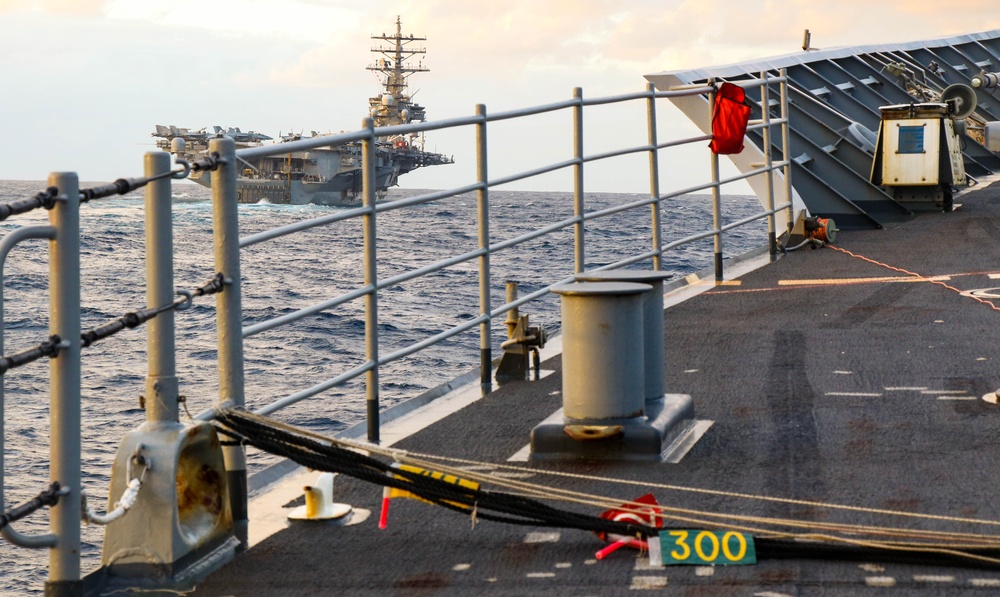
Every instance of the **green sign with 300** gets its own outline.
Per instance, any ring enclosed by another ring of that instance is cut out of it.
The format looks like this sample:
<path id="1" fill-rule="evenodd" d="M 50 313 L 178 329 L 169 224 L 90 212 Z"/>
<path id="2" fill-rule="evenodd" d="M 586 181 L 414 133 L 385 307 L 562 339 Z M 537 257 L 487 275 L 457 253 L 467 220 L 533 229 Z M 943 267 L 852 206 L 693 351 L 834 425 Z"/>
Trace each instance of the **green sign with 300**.
<path id="1" fill-rule="evenodd" d="M 662 531 L 659 536 L 663 565 L 741 565 L 756 564 L 756 553 L 752 536 L 733 531 L 683 530 Z"/>

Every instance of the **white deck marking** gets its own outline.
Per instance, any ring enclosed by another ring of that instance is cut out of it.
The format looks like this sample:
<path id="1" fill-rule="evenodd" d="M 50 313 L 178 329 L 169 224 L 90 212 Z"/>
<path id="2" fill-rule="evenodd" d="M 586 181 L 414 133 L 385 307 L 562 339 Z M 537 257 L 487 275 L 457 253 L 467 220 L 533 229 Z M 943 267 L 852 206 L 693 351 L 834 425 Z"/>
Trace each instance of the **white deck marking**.
<path id="1" fill-rule="evenodd" d="M 868 586 L 875 587 L 890 587 L 895 586 L 897 580 L 893 577 L 883 576 L 877 577 L 866 577 L 865 581 Z"/>
<path id="2" fill-rule="evenodd" d="M 715 571 L 715 566 L 699 566 L 695 568 L 695 572 L 696 576 L 700 577 L 704 577 L 713 576 Z"/>
<path id="3" fill-rule="evenodd" d="M 846 375 L 850 375 L 853 373 L 850 371 L 841 370 L 837 370 L 833 372 L 835 374 Z"/>
<path id="4" fill-rule="evenodd" d="M 956 576 L 940 575 L 914 575 L 912 579 L 916 582 L 933 583 L 950 583 L 956 580 Z"/>
<path id="5" fill-rule="evenodd" d="M 665 576 L 637 576 L 632 578 L 631 590 L 650 590 L 666 588 L 668 585 L 668 578 Z"/>
<path id="6" fill-rule="evenodd" d="M 850 392 L 828 392 L 824 395 L 830 396 L 847 397 L 880 397 L 883 395 L 880 393 Z"/>
<path id="7" fill-rule="evenodd" d="M 559 542 L 561 535 L 559 532 L 529 532 L 522 541 L 527 544 L 540 543 Z"/>
<path id="8" fill-rule="evenodd" d="M 560 569 L 566 569 L 571 568 L 573 564 L 570 562 L 561 562 L 555 564 L 555 568 Z"/>
<path id="9" fill-rule="evenodd" d="M 967 394 L 967 390 L 935 390 L 932 389 L 928 390 L 921 390 L 920 394 L 931 395 L 957 394 Z"/>
<path id="10" fill-rule="evenodd" d="M 884 390 L 887 391 L 921 391 L 928 389 L 925 387 L 885 387 Z"/>
<path id="11" fill-rule="evenodd" d="M 650 558 L 640 554 L 636 559 L 633 569 L 635 571 L 660 571 L 664 569 L 664 566 L 661 559 L 654 563 L 650 561 Z M 638 552 L 634 550 L 628 550 L 633 554 L 637 554 Z"/>
<path id="12" fill-rule="evenodd" d="M 526 578 L 539 578 L 537 579 L 546 578 L 552 578 L 556 577 L 556 573 L 552 572 L 532 572 L 526 574 Z"/>
<path id="13" fill-rule="evenodd" d="M 467 563 L 460 563 L 452 567 L 453 572 L 454 571 L 465 571 L 470 569 L 471 568 L 471 564 Z"/>
<path id="14" fill-rule="evenodd" d="M 979 587 L 1000 587 L 1000 579 L 982 578 L 974 578 L 969 581 L 972 586 Z"/>
<path id="15" fill-rule="evenodd" d="M 879 564 L 865 563 L 866 564 L 861 564 L 857 567 L 867 572 L 885 572 L 885 567 Z"/>
<path id="16" fill-rule="evenodd" d="M 967 401 L 976 400 L 977 398 L 973 396 L 969 396 L 937 396 L 937 400 L 944 401 Z"/>
<path id="17" fill-rule="evenodd" d="M 806 279 L 778 280 L 778 286 L 789 286 L 832 285 L 889 282 L 912 283 L 930 281 L 951 281 L 951 276 L 943 276 L 923 277 L 919 278 L 908 276 L 894 276 L 890 277 L 848 278 Z"/>

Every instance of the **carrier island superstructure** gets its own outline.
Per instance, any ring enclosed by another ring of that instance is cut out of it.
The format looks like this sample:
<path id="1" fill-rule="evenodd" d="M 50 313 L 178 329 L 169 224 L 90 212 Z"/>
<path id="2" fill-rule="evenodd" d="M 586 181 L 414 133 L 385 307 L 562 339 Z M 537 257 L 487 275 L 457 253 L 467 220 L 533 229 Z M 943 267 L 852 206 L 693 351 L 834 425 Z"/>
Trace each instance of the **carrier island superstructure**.
<path id="1" fill-rule="evenodd" d="M 310 204 L 350 206 L 359 204 L 362 185 L 362 149 L 360 141 L 334 147 L 292 151 L 284 155 L 242 160 L 237 182 L 239 202 L 243 203 Z M 369 100 L 369 112 L 376 128 L 425 121 L 425 108 L 414 102 L 408 90 L 408 79 L 413 73 L 428 72 L 422 61 L 411 60 L 426 53 L 426 48 L 414 45 L 427 39 L 402 33 L 401 20 L 397 17 L 395 35 L 373 35 L 371 39 L 379 41 L 371 50 L 378 57 L 367 68 L 379 78 L 382 92 Z M 381 137 L 377 140 L 375 174 L 377 181 L 377 195 L 383 196 L 388 188 L 397 185 L 399 176 L 420 167 L 454 163 L 452 158 L 439 153 L 424 151 L 424 137 L 412 134 Z M 268 143 L 281 143 L 303 139 L 302 133 L 288 133 L 276 141 L 271 137 L 257 132 L 216 126 L 212 132 L 157 125 L 154 134 L 158 147 L 192 158 L 207 151 L 209 138 L 220 135 L 232 137 L 238 148 L 253 147 Z M 190 177 L 199 184 L 211 186 L 208 173 Z M 312 130 L 311 137 L 323 136 Z"/>

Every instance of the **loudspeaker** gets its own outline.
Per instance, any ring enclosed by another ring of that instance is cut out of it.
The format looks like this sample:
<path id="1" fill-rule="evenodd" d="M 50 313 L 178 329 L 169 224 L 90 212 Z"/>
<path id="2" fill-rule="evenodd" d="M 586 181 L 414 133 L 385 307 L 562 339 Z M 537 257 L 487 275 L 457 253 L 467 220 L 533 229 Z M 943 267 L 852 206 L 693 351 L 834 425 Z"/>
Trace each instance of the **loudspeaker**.
<path id="1" fill-rule="evenodd" d="M 955 118 L 962 119 L 968 117 L 974 112 L 977 105 L 977 97 L 973 88 L 963 84 L 959 83 L 948 86 L 941 94 L 941 102 L 949 104 L 949 109 Z"/>

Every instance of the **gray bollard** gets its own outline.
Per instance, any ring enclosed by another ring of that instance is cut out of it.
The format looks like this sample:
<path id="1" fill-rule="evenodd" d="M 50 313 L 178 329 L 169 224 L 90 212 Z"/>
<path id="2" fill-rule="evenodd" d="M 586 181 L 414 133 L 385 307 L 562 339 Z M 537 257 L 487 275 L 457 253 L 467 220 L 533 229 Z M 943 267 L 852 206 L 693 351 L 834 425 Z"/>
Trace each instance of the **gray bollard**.
<path id="1" fill-rule="evenodd" d="M 664 328 L 663 281 L 669 278 L 673 275 L 662 271 L 614 269 L 577 273 L 575 279 L 582 282 L 625 282 L 647 284 L 652 287 L 652 291 L 642 294 L 643 343 L 645 399 L 647 403 L 662 399 L 665 392 L 664 372 L 665 360 L 665 353 L 663 333 Z"/>
<path id="2" fill-rule="evenodd" d="M 561 284 L 551 290 L 562 297 L 563 373 L 562 377 L 564 414 L 568 422 L 615 424 L 625 423 L 644 415 L 643 342 L 642 295 L 652 290 L 650 285 L 616 282 Z"/>
<path id="3" fill-rule="evenodd" d="M 694 409 L 691 395 L 662 394 L 663 376 L 662 273 L 640 273 L 655 279 L 660 306 L 647 304 L 646 297 L 653 293 L 653 285 L 617 281 L 579 282 L 554 286 L 551 291 L 561 295 L 563 348 L 562 361 L 563 407 L 533 428 L 530 440 L 530 461 L 583 459 L 663 462 L 672 458 L 674 441 L 680 444 L 694 423 Z M 648 357 L 645 328 L 650 330 L 652 350 L 659 360 Z M 646 377 L 647 364 L 660 374 Z M 645 321 L 644 310 L 649 310 L 652 323 Z"/>

